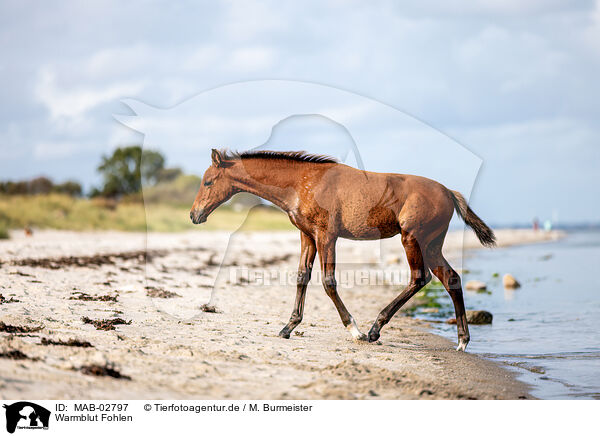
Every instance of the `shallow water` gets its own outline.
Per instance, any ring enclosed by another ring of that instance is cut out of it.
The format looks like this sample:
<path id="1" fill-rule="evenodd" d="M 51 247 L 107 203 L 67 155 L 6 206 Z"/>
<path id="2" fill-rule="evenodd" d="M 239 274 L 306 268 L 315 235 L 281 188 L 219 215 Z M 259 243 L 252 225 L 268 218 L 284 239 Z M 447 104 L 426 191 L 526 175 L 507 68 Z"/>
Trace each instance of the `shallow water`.
<path id="1" fill-rule="evenodd" d="M 544 399 L 600 399 L 600 286 L 593 275 L 600 266 L 600 232 L 576 232 L 557 242 L 492 250 L 480 250 L 469 252 L 464 261 L 464 266 L 469 272 L 463 276 L 463 285 L 468 280 L 481 280 L 487 283 L 489 293 L 464 292 L 466 308 L 489 310 L 494 316 L 492 325 L 470 326 L 471 341 L 467 350 L 505 363 L 517 369 L 520 379 L 534 386 L 531 394 Z M 443 306 L 438 314 L 422 314 L 418 317 L 441 320 L 454 315 L 450 299 L 445 295 L 440 301 Z M 503 290 L 502 274 L 512 273 L 523 286 L 516 290 Z M 442 335 L 456 341 L 456 326 L 437 322 L 434 326 Z"/>

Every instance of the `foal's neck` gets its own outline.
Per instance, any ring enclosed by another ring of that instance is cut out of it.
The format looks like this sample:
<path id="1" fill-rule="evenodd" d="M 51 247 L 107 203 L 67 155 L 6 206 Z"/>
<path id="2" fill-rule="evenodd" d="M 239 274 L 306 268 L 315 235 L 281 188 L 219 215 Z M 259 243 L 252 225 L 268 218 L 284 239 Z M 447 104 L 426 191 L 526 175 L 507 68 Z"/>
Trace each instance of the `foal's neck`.
<path id="1" fill-rule="evenodd" d="M 273 203 L 285 211 L 289 211 L 293 209 L 297 203 L 298 196 L 296 186 L 299 181 L 298 172 L 298 165 L 284 160 L 248 159 L 244 159 L 237 162 L 231 170 L 231 175 L 236 190 L 251 193 Z"/>

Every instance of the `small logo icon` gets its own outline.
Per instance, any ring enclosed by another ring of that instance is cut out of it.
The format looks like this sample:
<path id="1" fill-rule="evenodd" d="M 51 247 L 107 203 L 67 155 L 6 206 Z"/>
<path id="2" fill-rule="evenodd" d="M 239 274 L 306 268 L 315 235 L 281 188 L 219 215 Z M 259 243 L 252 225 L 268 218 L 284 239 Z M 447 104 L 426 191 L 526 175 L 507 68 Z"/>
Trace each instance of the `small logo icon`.
<path id="1" fill-rule="evenodd" d="M 16 429 L 48 429 L 51 412 L 43 407 L 31 402 L 22 401 L 7 405 L 2 405 L 6 410 L 6 428 L 9 433 L 14 433 Z"/>

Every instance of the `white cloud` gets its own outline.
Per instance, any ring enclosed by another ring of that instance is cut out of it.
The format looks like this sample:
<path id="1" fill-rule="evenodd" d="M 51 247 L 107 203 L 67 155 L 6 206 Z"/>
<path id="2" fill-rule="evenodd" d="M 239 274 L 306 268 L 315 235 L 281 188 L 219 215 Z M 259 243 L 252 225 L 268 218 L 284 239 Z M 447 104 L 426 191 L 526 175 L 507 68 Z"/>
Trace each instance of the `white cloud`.
<path id="1" fill-rule="evenodd" d="M 576 2 L 569 0 L 530 0 L 526 1 L 518 0 L 449 0 L 442 2 L 435 0 L 423 0 L 416 2 L 410 2 L 402 5 L 408 15 L 436 17 L 440 16 L 466 19 L 475 17 L 479 18 L 490 17 L 495 19 L 504 18 L 538 17 L 543 15 L 568 12 L 580 8 L 585 8 L 587 2 Z"/>
<path id="2" fill-rule="evenodd" d="M 516 161 L 531 163 L 531 159 L 536 160 L 550 160 L 555 156 L 560 155 L 572 162 L 577 162 L 582 157 L 581 153 L 595 152 L 595 148 L 590 148 L 588 144 L 597 142 L 600 138 L 600 132 L 583 122 L 567 118 L 553 118 L 551 119 L 543 119 L 456 129 L 452 129 L 451 134 L 467 144 L 486 144 L 485 153 L 488 161 L 501 165 L 510 164 Z"/>
<path id="3" fill-rule="evenodd" d="M 594 11 L 590 15 L 589 23 L 583 30 L 583 40 L 584 44 L 592 50 L 596 55 L 600 54 L 600 0 L 596 0 L 595 5 Z"/>
<path id="4" fill-rule="evenodd" d="M 35 90 L 36 97 L 49 111 L 52 119 L 56 120 L 63 117 L 72 118 L 81 117 L 89 110 L 102 103 L 137 94 L 145 85 L 145 81 L 116 83 L 103 86 L 87 87 L 83 86 L 75 87 L 71 86 L 62 88 L 57 85 L 56 74 L 51 68 L 45 67 L 40 73 L 38 81 Z"/>
<path id="5" fill-rule="evenodd" d="M 64 141 L 50 142 L 52 141 L 43 141 L 35 144 L 33 151 L 33 157 L 40 160 L 60 158 L 75 154 L 85 149 L 85 147 L 80 143 Z"/>
<path id="6" fill-rule="evenodd" d="M 516 92 L 522 90 L 526 91 L 540 81 L 556 77 L 561 73 L 561 69 L 566 61 L 567 55 L 556 50 L 549 45 L 549 41 L 527 31 L 511 31 L 507 28 L 492 25 L 484 28 L 481 32 L 460 44 L 457 50 L 459 66 L 462 70 L 474 75 L 486 75 L 481 80 L 495 80 L 497 89 L 502 92 Z"/>
<path id="7" fill-rule="evenodd" d="M 154 67 L 162 62 L 161 50 L 151 49 L 147 44 L 135 44 L 130 46 L 118 47 L 98 50 L 85 60 L 83 68 L 88 78 L 104 80 L 111 77 L 120 76 L 130 73 L 138 73 L 144 69 L 149 69 Z"/>
<path id="8" fill-rule="evenodd" d="M 291 18 L 285 9 L 285 3 L 279 2 L 261 2 L 228 0 L 226 3 L 225 19 L 222 21 L 224 34 L 229 38 L 236 41 L 244 41 L 274 32 L 285 30 L 286 26 L 289 22 Z"/>
<path id="9" fill-rule="evenodd" d="M 248 47 L 236 50 L 231 55 L 228 64 L 228 69 L 241 73 L 248 72 L 252 72 L 269 69 L 273 64 L 275 56 L 274 50 L 268 47 Z"/>
<path id="10" fill-rule="evenodd" d="M 222 52 L 224 51 L 215 44 L 208 44 L 198 47 L 191 49 L 189 54 L 185 55 L 181 66 L 185 69 L 191 71 L 201 71 L 212 68 L 218 67 L 220 62 L 222 62 Z"/>

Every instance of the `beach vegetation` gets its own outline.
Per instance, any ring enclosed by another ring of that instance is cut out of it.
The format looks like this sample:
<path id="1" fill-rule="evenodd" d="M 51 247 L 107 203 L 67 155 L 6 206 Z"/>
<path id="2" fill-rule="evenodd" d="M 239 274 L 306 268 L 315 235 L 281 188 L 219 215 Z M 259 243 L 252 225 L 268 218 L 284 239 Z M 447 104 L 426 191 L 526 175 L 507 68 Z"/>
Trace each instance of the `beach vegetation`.
<path id="1" fill-rule="evenodd" d="M 218 230 L 231 231 L 239 229 L 248 230 L 289 230 L 294 229 L 286 214 L 274 207 L 262 206 L 241 209 L 226 205 L 216 210 L 202 226 L 195 226 L 190 222 L 189 211 L 193 198 L 173 204 L 158 202 L 146 204 L 138 199 L 126 199 L 119 201 L 103 198 L 75 198 L 65 194 L 52 193 L 44 195 L 0 195 L 0 237 L 8 237 L 8 229 L 55 229 L 81 231 L 89 230 L 150 231 L 168 232 L 192 230 Z"/>

